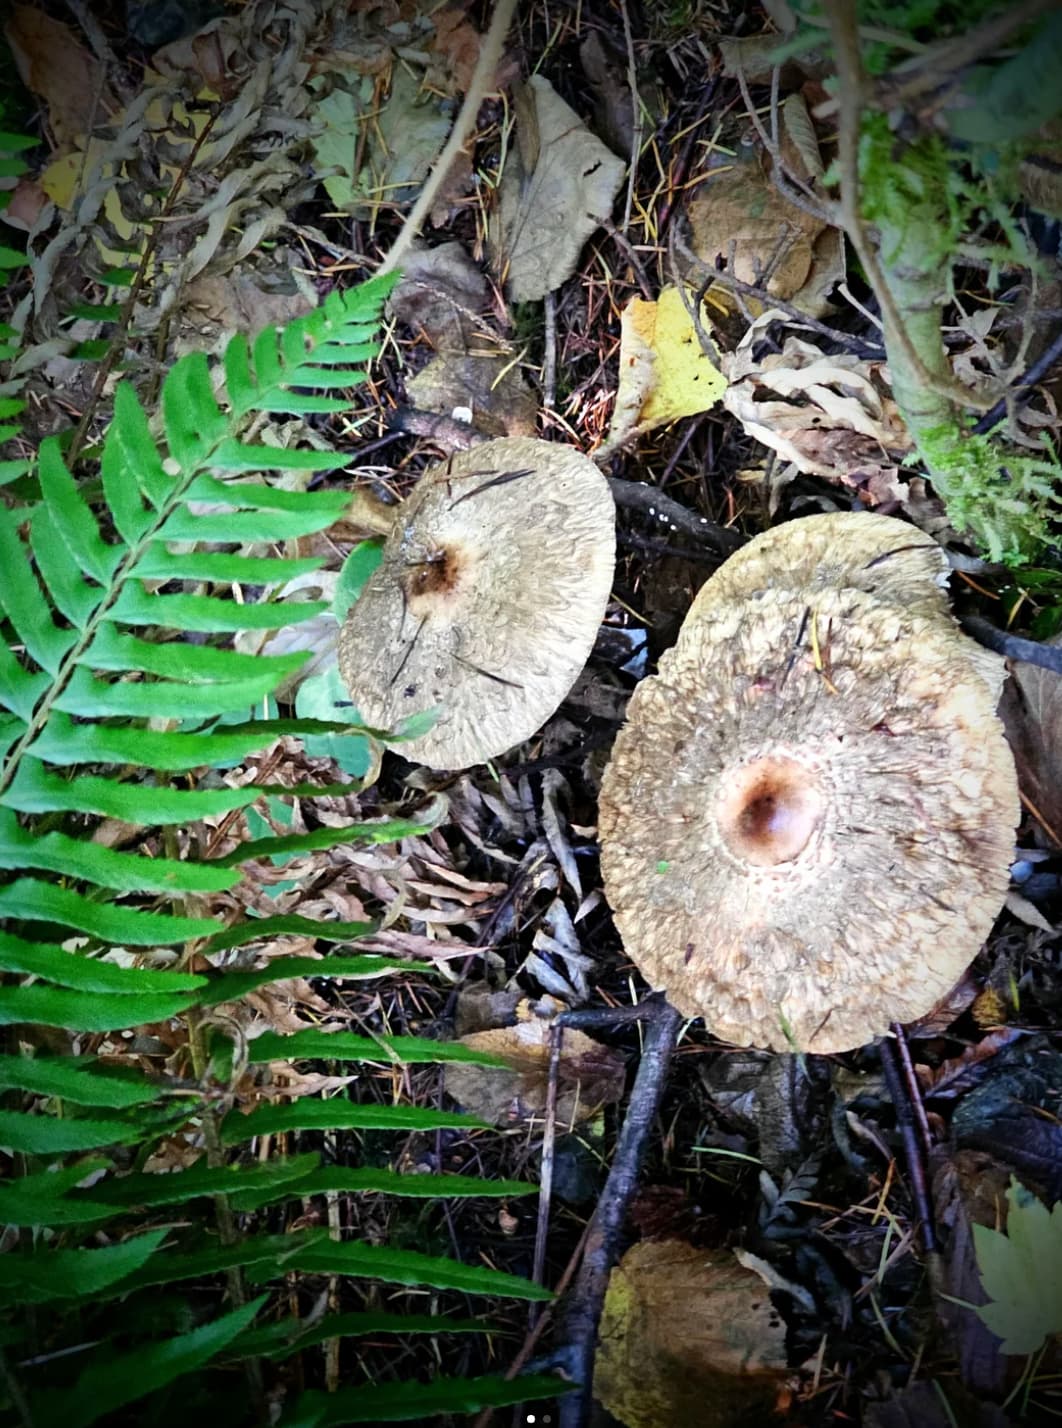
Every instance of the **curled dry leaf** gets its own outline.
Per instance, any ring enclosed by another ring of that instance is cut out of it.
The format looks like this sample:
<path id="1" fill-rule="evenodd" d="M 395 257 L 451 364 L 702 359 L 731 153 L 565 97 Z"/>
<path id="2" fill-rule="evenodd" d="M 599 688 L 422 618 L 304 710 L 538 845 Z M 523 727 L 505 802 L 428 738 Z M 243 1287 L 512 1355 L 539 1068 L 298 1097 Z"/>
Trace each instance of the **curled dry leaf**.
<path id="1" fill-rule="evenodd" d="M 786 1368 L 785 1327 L 758 1275 L 736 1263 L 730 1251 L 703 1251 L 678 1240 L 635 1244 L 612 1273 L 606 1297 L 594 1374 L 594 1394 L 627 1428 L 658 1428 L 665 1424 L 697 1424 L 699 1428 L 726 1428 L 738 1422 L 767 1422 Z"/>
<path id="2" fill-rule="evenodd" d="M 846 354 L 827 356 L 806 339 L 788 336 L 781 351 L 758 356 L 760 341 L 766 329 L 782 315 L 771 309 L 754 322 L 733 354 L 724 359 L 723 368 L 729 382 L 722 404 L 738 418 L 747 434 L 769 447 L 801 473 L 817 475 L 860 490 L 872 503 L 903 498 L 907 488 L 898 481 L 899 463 L 913 445 L 898 410 L 881 380 L 880 366 Z"/>
<path id="3" fill-rule="evenodd" d="M 703 350 L 694 324 L 677 287 L 665 287 L 655 303 L 634 296 L 622 313 L 618 387 L 612 421 L 607 439 L 598 453 L 599 458 L 647 431 L 680 418 L 708 410 L 718 402 L 726 387 L 726 380 Z"/>
<path id="4" fill-rule="evenodd" d="M 69 27 L 54 19 L 35 6 L 17 4 L 10 12 L 4 28 L 18 70 L 25 85 L 43 100 L 47 113 L 47 120 L 59 148 L 68 148 L 89 133 L 92 127 L 113 117 L 121 106 L 106 82 L 105 66 L 77 41 Z"/>
<path id="5" fill-rule="evenodd" d="M 505 1058 L 511 1070 L 472 1065 L 447 1064 L 444 1070 L 445 1090 L 468 1112 L 497 1125 L 508 1125 L 545 1114 L 550 1056 L 550 1020 L 534 1017 L 511 1026 L 476 1032 L 461 1038 L 460 1044 Z M 556 1111 L 557 1126 L 569 1127 L 590 1120 L 603 1106 L 617 1102 L 624 1091 L 625 1067 L 622 1055 L 575 1029 L 563 1033 L 559 1065 Z"/>
<path id="6" fill-rule="evenodd" d="M 781 193 L 773 173 L 765 167 L 759 148 L 742 142 L 731 166 L 713 171 L 691 201 L 688 212 L 693 250 L 709 269 L 723 259 L 734 277 L 815 316 L 828 310 L 831 291 L 845 275 L 843 234 L 825 218 L 792 203 Z M 788 93 L 781 106 L 780 158 L 786 172 L 814 193 L 824 172 L 815 128 L 802 93 Z"/>
<path id="7" fill-rule="evenodd" d="M 540 74 L 527 80 L 528 103 L 519 122 L 537 132 L 522 135 L 520 150 L 510 150 L 500 189 L 500 219 L 492 234 L 496 265 L 505 276 L 509 297 L 515 301 L 535 301 L 547 295 L 573 274 L 584 243 L 610 213 L 623 176 L 624 163 L 597 138 Z"/>
<path id="8" fill-rule="evenodd" d="M 1005 688 L 1000 710 L 1018 769 L 1022 790 L 1056 838 L 1062 833 L 1062 676 L 1044 668 L 1016 661 L 1011 667 L 1011 678 Z M 1062 645 L 1062 637 L 1055 636 L 1048 644 Z"/>

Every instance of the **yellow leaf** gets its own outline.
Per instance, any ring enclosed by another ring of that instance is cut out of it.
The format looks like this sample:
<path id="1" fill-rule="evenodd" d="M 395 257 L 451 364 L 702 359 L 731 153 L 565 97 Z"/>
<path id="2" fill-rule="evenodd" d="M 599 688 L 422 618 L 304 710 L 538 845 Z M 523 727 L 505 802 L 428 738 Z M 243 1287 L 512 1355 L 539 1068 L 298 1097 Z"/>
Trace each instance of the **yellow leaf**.
<path id="1" fill-rule="evenodd" d="M 707 411 L 721 398 L 728 382 L 702 351 L 694 326 L 677 287 L 665 287 L 656 303 L 634 297 L 622 314 L 619 380 L 614 414 L 605 449 L 614 448 L 632 436 L 680 418 Z"/>

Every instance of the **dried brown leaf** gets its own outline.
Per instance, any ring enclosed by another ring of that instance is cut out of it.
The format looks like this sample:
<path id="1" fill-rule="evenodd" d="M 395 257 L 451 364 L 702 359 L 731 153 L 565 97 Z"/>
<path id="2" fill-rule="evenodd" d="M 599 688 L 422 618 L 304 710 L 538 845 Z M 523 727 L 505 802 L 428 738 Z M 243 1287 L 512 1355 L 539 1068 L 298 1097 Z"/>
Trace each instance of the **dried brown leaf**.
<path id="1" fill-rule="evenodd" d="M 550 1022 L 536 1016 L 517 1024 L 473 1033 L 460 1039 L 463 1045 L 505 1058 L 512 1070 L 505 1070 L 473 1065 L 447 1064 L 444 1069 L 445 1089 L 465 1110 L 494 1124 L 507 1125 L 545 1113 L 550 1053 Z M 558 1074 L 556 1113 L 558 1125 L 568 1127 L 590 1120 L 604 1105 L 617 1102 L 625 1089 L 625 1063 L 620 1054 L 574 1029 L 563 1034 Z"/>
<path id="2" fill-rule="evenodd" d="M 506 277 L 509 296 L 515 301 L 536 301 L 555 289 L 574 272 L 584 243 L 609 215 L 624 174 L 624 163 L 593 135 L 542 75 L 533 75 L 525 86 L 534 105 L 538 145 L 537 161 L 527 169 L 517 150 L 510 152 L 500 189 L 499 222 L 492 234 L 496 264 Z"/>
<path id="3" fill-rule="evenodd" d="M 86 138 L 93 127 L 110 119 L 118 112 L 120 105 L 107 83 L 105 66 L 76 40 L 70 28 L 46 14 L 43 10 L 27 5 L 15 5 L 5 25 L 5 32 L 22 80 L 46 104 L 48 121 L 59 147 L 67 148 Z"/>
<path id="4" fill-rule="evenodd" d="M 786 1368 L 785 1327 L 759 1277 L 735 1262 L 731 1252 L 701 1250 L 679 1241 L 647 1241 L 635 1245 L 612 1273 L 604 1307 L 594 1377 L 594 1395 L 629 1428 L 658 1428 L 664 1424 L 697 1424 L 699 1428 L 723 1428 L 740 1421 L 767 1422 Z"/>
<path id="5" fill-rule="evenodd" d="M 1017 661 L 1011 668 L 1011 677 L 1006 684 L 999 711 L 1016 761 L 1021 788 L 1048 827 L 1057 835 L 1062 833 L 1062 676 L 1044 668 Z M 1057 636 L 1047 642 L 1056 646 L 1062 644 L 1062 637 Z"/>

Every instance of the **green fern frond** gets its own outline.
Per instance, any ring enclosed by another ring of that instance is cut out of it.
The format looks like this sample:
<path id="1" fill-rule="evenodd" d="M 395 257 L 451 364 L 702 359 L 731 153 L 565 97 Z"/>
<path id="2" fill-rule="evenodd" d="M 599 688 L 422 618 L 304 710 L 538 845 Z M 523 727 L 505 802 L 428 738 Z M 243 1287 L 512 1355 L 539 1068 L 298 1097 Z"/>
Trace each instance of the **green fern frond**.
<path id="1" fill-rule="evenodd" d="M 21 384 L 16 380 L 0 381 L 0 446 L 18 437 L 21 429 L 16 419 L 25 410 L 25 403 L 20 394 Z M 37 144 L 36 138 L 0 131 L 0 177 L 17 178 L 29 171 L 29 167 L 19 155 Z M 11 274 L 29 266 L 26 253 L 5 244 L 0 244 L 0 290 L 7 286 Z M 8 323 L 0 323 L 0 364 L 10 364 L 18 355 L 21 335 L 16 327 Z M 0 459 L 0 485 L 5 485 L 26 475 L 32 468 L 32 462 L 25 458 Z M 0 190 L 0 212 L 8 207 L 13 196 L 13 189 Z"/>
<path id="2" fill-rule="evenodd" d="M 163 838 L 166 857 L 92 841 L 98 819 L 165 831 L 248 809 L 270 786 L 220 787 L 214 771 L 262 750 L 283 735 L 373 737 L 345 720 L 253 718 L 305 658 L 237 653 L 230 645 L 238 631 L 278 629 L 312 617 L 323 605 L 285 602 L 274 593 L 320 563 L 259 550 L 327 528 L 346 511 L 346 493 L 279 488 L 268 473 L 328 472 L 347 460 L 331 452 L 291 450 L 243 440 L 249 421 L 277 414 L 333 413 L 348 405 L 337 393 L 365 379 L 359 365 L 374 356 L 379 309 L 392 277 L 340 294 L 285 328 L 232 339 L 221 359 L 224 387 L 199 353 L 179 360 L 163 382 L 158 429 L 129 383 L 120 383 L 98 463 L 102 501 L 92 504 L 55 438 L 41 446 L 36 500 L 0 511 L 0 605 L 11 644 L 0 648 L 0 908 L 7 930 L 0 932 L 0 1025 L 19 1024 L 40 1047 L 64 1030 L 82 1037 L 184 1021 L 192 1029 L 262 986 L 294 978 L 363 979 L 431 969 L 430 964 L 341 950 L 373 930 L 368 922 L 317 922 L 293 913 L 224 925 L 207 911 L 209 897 L 234 888 L 244 862 L 354 843 L 382 843 L 424 832 L 443 818 L 441 799 L 416 820 L 394 819 L 248 840 L 212 859 L 178 856 L 179 842 Z M 219 1357 L 282 1356 L 321 1341 L 287 1323 L 251 1327 L 264 1296 L 180 1333 L 147 1334 L 137 1315 L 155 1287 L 227 1274 L 238 1305 L 245 1279 L 268 1284 L 296 1271 L 538 1300 L 548 1293 L 518 1277 L 412 1251 L 333 1242 L 320 1232 L 204 1234 L 196 1225 L 199 1205 L 252 1214 L 276 1204 L 335 1192 L 456 1197 L 527 1194 L 529 1184 L 322 1166 L 316 1153 L 240 1164 L 241 1149 L 253 1138 L 297 1131 L 482 1129 L 472 1116 L 411 1106 L 303 1098 L 242 1113 L 203 1089 L 268 1061 L 316 1056 L 413 1064 L 493 1058 L 417 1038 L 261 1037 L 246 1052 L 208 1053 L 200 1031 L 190 1079 L 156 1078 L 107 1067 L 91 1056 L 0 1055 L 0 1145 L 23 1154 L 27 1173 L 0 1188 L 0 1220 L 52 1233 L 0 1262 L 0 1296 L 57 1316 L 53 1342 L 83 1342 L 82 1318 L 106 1304 L 106 1338 L 123 1322 L 131 1351 L 98 1350 L 80 1376 L 72 1363 L 65 1386 L 29 1372 L 35 1423 L 70 1428 L 137 1402 Z M 507 1401 L 535 1395 L 534 1386 L 451 1380 L 441 1386 L 405 1385 L 406 1401 Z M 190 1122 L 211 1128 L 205 1159 L 163 1176 L 144 1168 L 151 1150 Z M 329 956 L 275 956 L 255 967 L 255 948 L 290 936 L 339 945 Z M 183 1229 L 144 1229 L 142 1215 L 180 1205 Z M 362 1333 L 359 1316 L 333 1315 L 334 1335 Z M 463 1332 L 480 1324 L 432 1316 L 432 1325 Z M 187 971 L 189 949 L 203 955 L 206 972 Z M 103 1227 L 113 1242 L 101 1248 L 88 1238 Z"/>

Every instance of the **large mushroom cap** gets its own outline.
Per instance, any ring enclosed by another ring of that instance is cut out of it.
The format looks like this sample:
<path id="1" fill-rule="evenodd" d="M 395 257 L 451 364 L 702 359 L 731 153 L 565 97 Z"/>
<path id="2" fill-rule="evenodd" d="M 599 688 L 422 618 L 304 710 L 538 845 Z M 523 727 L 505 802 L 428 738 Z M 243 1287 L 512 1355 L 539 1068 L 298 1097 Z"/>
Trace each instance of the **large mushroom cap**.
<path id="1" fill-rule="evenodd" d="M 361 716 L 370 725 L 393 730 L 407 717 L 438 708 L 437 723 L 425 734 L 402 745 L 403 752 L 434 767 L 463 768 L 499 754 L 530 737 L 558 707 L 586 663 L 611 590 L 615 556 L 614 505 L 605 480 L 592 461 L 568 447 L 528 438 L 505 438 L 462 452 L 425 474 L 398 515 L 378 569 L 348 615 L 339 636 L 339 669 Z"/>
<path id="2" fill-rule="evenodd" d="M 851 589 L 861 591 L 884 601 L 917 605 L 925 611 L 950 617 L 945 585 L 948 569 L 947 557 L 939 545 L 917 528 L 891 517 L 870 513 L 841 512 L 813 515 L 790 521 L 760 534 L 726 560 L 704 585 L 690 613 L 709 602 L 727 598 L 755 600 L 765 590 L 784 588 L 808 591 Z"/>
<path id="3" fill-rule="evenodd" d="M 627 951 L 645 975 L 686 1015 L 703 1016 L 710 1030 L 735 1044 L 827 1052 L 852 1049 L 900 1022 L 922 1017 L 949 990 L 981 946 L 1005 897 L 1018 804 L 1015 768 L 994 709 L 1000 680 L 992 689 L 969 654 L 971 643 L 946 619 L 850 589 L 803 592 L 766 588 L 753 610 L 745 600 L 699 601 L 659 668 L 635 693 L 602 785 L 600 830 L 605 888 Z"/>

